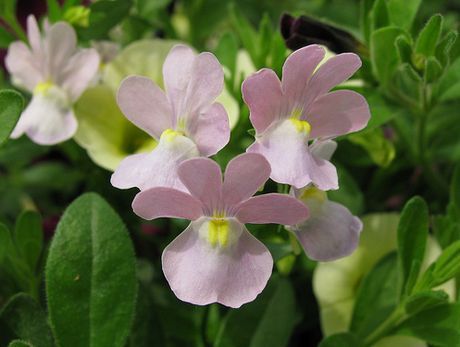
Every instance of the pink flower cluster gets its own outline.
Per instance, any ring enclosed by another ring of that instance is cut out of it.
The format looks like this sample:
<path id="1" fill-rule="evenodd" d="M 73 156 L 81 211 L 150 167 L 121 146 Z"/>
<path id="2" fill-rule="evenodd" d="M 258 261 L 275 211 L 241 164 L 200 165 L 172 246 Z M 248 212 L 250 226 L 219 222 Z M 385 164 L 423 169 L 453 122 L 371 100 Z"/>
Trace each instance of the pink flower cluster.
<path id="1" fill-rule="evenodd" d="M 317 68 L 326 53 L 322 47 L 313 45 L 300 49 L 289 56 L 284 65 L 282 82 L 273 70 L 263 69 L 246 79 L 242 86 L 243 97 L 250 110 L 250 120 L 256 131 L 255 142 L 242 154 L 230 161 L 223 177 L 219 165 L 207 157 L 216 153 L 228 143 L 230 134 L 226 110 L 215 100 L 222 90 L 224 81 L 223 69 L 211 53 L 194 54 L 190 48 L 178 44 L 170 52 L 163 66 L 165 92 L 145 77 L 131 76 L 123 81 L 118 94 L 118 103 L 127 118 L 160 142 L 151 153 L 133 155 L 126 158 L 112 176 L 112 185 L 121 188 L 137 187 L 142 190 L 133 201 L 134 212 L 145 219 L 168 217 L 189 219 L 192 223 L 163 251 L 162 264 L 164 273 L 172 289 L 180 300 L 201 305 L 217 302 L 235 308 L 254 299 L 264 288 L 272 272 L 273 261 L 268 249 L 248 232 L 244 224 L 279 223 L 294 233 L 310 258 L 322 261 L 336 259 L 350 254 L 357 245 L 362 223 L 343 206 L 328 200 L 325 190 L 338 189 L 337 171 L 329 160 L 337 146 L 332 138 L 363 129 L 370 117 L 367 101 L 359 94 L 350 90 L 329 91 L 348 78 L 362 65 L 357 55 L 350 53 L 336 55 Z M 269 178 L 279 183 L 292 185 L 290 194 L 264 194 L 253 196 Z"/>

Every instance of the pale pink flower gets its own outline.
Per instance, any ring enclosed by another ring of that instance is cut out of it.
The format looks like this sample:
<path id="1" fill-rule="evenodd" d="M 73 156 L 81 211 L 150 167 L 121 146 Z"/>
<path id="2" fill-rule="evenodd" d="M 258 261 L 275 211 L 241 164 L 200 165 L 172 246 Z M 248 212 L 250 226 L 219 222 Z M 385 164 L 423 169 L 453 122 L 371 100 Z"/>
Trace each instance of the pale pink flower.
<path id="1" fill-rule="evenodd" d="M 365 127 L 370 117 L 368 105 L 365 99 L 357 92 L 346 90 L 330 91 L 333 87 L 347 79 L 362 65 L 358 55 L 351 53 L 339 54 L 329 59 L 315 71 L 325 54 L 324 49 L 317 45 L 310 45 L 294 52 L 287 59 L 283 67 L 283 77 L 281 83 L 275 72 L 269 69 L 263 69 L 246 79 L 242 86 L 243 97 L 250 110 L 250 119 L 256 131 L 256 140 L 246 151 L 265 155 L 272 168 L 271 178 L 276 182 L 293 185 L 298 189 L 312 183 L 322 190 L 337 189 L 338 185 L 336 168 L 328 161 L 317 157 L 311 153 L 308 142 L 317 139 L 327 139 L 359 130 Z"/>
<path id="2" fill-rule="evenodd" d="M 279 194 L 267 194 L 251 197 L 266 181 L 270 174 L 270 165 L 261 155 L 247 153 L 239 156 L 230 161 L 226 169 L 223 183 L 221 169 L 215 162 L 207 158 L 197 158 L 188 160 L 180 165 L 178 175 L 191 194 L 170 188 L 156 187 L 139 193 L 133 201 L 133 208 L 136 214 L 146 219 L 165 217 L 185 218 L 192 221 L 186 230 L 181 233 L 163 252 L 162 263 L 164 274 L 176 296 L 183 301 L 201 305 L 217 302 L 230 307 L 238 307 L 245 303 L 253 300 L 264 288 L 272 272 L 273 261 L 268 249 L 247 230 L 244 223 L 258 224 L 273 223 L 288 225 L 298 224 L 308 217 L 308 209 L 300 202 L 291 196 Z"/>
<path id="3" fill-rule="evenodd" d="M 99 66 L 99 56 L 94 49 L 77 50 L 77 39 L 74 29 L 65 22 L 59 22 L 51 26 L 45 21 L 43 35 L 41 34 L 35 18 L 31 14 L 27 20 L 27 33 L 29 46 L 20 41 L 13 42 L 9 47 L 5 62 L 7 69 L 12 76 L 13 83 L 33 93 L 32 100 L 22 114 L 11 136 L 15 139 L 25 133 L 36 143 L 46 145 L 55 144 L 69 139 L 75 134 L 77 127 L 77 122 L 72 109 L 74 103 L 88 86 L 96 74 Z"/>
<path id="4" fill-rule="evenodd" d="M 177 45 L 172 48 L 163 65 L 163 76 L 165 87 L 165 92 L 148 78 L 137 76 L 130 76 L 123 81 L 118 92 L 118 103 L 125 116 L 137 126 L 145 131 L 159 142 L 158 146 L 150 153 L 130 155 L 123 160 L 112 176 L 111 182 L 115 187 L 122 188 L 137 187 L 142 190 L 157 186 L 184 188 L 177 175 L 177 166 L 187 159 L 202 156 L 207 157 L 215 154 L 228 143 L 230 134 L 227 114 L 223 106 L 215 101 L 222 91 L 224 80 L 222 67 L 214 55 L 206 52 L 196 55 L 191 48 L 181 45 Z"/>
<path id="5" fill-rule="evenodd" d="M 308 207 L 310 212 L 310 216 L 308 220 L 294 226 L 287 227 L 287 229 L 293 232 L 296 236 L 309 258 L 319 261 L 330 261 L 350 255 L 356 248 L 359 242 L 359 237 L 363 225 L 359 218 L 353 216 L 349 210 L 344 206 L 338 203 L 328 200 L 326 192 L 319 189 L 312 184 L 300 189 L 291 188 L 291 194 Z M 336 143 L 330 140 L 313 144 L 311 150 L 314 155 L 324 160 L 329 160 L 336 147 Z"/>

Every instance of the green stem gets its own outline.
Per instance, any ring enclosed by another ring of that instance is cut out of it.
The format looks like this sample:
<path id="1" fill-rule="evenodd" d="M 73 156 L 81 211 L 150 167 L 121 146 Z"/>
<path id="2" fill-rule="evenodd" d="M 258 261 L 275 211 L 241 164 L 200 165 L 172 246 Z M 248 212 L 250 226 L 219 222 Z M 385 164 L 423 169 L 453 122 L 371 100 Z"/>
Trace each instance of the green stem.
<path id="1" fill-rule="evenodd" d="M 364 343 L 364 347 L 370 347 L 382 338 L 388 335 L 395 327 L 404 317 L 405 313 L 403 308 L 400 304 L 393 312 L 388 318 L 369 335 L 365 338 Z"/>

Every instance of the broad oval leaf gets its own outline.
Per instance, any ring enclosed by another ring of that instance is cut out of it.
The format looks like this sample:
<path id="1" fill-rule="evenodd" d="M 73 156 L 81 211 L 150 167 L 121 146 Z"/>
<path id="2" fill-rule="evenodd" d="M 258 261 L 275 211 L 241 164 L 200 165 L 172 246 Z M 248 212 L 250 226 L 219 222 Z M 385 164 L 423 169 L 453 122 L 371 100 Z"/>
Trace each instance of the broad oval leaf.
<path id="1" fill-rule="evenodd" d="M 81 196 L 68 207 L 58 225 L 56 234 L 51 245 L 46 267 L 47 293 L 50 319 L 58 344 L 62 346 L 85 347 L 89 346 L 108 347 L 120 347 L 124 345 L 132 324 L 136 300 L 137 287 L 133 246 L 126 229 L 120 218 L 101 197 L 92 192 Z"/>
<path id="2" fill-rule="evenodd" d="M 21 114 L 23 107 L 24 101 L 22 96 L 17 92 L 13 90 L 0 90 L 0 147 L 4 144 L 9 137 L 15 126 Z"/>

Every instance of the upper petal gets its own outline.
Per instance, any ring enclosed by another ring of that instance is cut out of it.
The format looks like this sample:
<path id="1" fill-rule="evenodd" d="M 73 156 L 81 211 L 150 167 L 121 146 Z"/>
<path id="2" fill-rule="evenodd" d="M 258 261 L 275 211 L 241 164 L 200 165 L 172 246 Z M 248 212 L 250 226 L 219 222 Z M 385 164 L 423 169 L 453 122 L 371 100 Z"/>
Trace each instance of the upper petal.
<path id="1" fill-rule="evenodd" d="M 118 91 L 117 98 L 118 105 L 127 118 L 137 126 L 145 131 L 158 140 L 164 130 L 173 127 L 173 117 L 171 107 L 163 91 L 148 78 L 139 76 L 130 76 L 123 80 Z"/>
<path id="2" fill-rule="evenodd" d="M 245 200 L 254 195 L 261 186 L 268 180 L 271 171 L 269 162 L 261 155 L 256 153 L 245 153 L 233 158 L 228 164 L 225 172 L 225 176 L 223 188 L 223 197 L 227 205 L 233 205 Z"/>
<path id="3" fill-rule="evenodd" d="M 54 79 L 56 83 L 60 84 L 60 74 L 73 54 L 75 53 L 77 45 L 77 39 L 75 31 L 70 25 L 65 22 L 58 22 L 50 27 L 45 36 L 44 42 L 46 58 L 48 63 L 48 74 Z"/>
<path id="4" fill-rule="evenodd" d="M 61 77 L 62 81 L 62 87 L 68 91 L 73 102 L 76 101 L 88 86 L 98 71 L 100 60 L 99 55 L 95 49 L 85 49 L 72 56 L 68 62 L 67 66 L 63 69 Z"/>
<path id="5" fill-rule="evenodd" d="M 314 101 L 310 109 L 307 119 L 311 126 L 311 138 L 326 137 L 334 137 L 363 129 L 367 124 L 370 118 L 370 113 L 368 104 L 363 96 L 353 91 L 347 90 L 339 90 L 321 96 Z"/>
<path id="6" fill-rule="evenodd" d="M 278 77 L 274 71 L 269 69 L 261 69 L 261 70 L 245 79 L 242 85 L 242 94 L 244 101 L 248 106 L 250 111 L 250 120 L 256 131 L 259 134 L 263 133 L 275 120 L 282 116 L 282 97 L 283 95 L 280 82 Z"/>
<path id="7" fill-rule="evenodd" d="M 134 212 L 141 217 L 148 220 L 164 217 L 175 218 L 182 218 L 192 220 L 194 220 L 202 216 L 201 202 L 189 194 L 172 188 L 160 187 L 155 187 L 138 193 L 134 199 L 132 205 Z"/>
<path id="8" fill-rule="evenodd" d="M 285 94 L 291 97 L 299 97 L 305 93 L 306 86 L 315 69 L 322 60 L 324 58 L 325 52 L 324 48 L 318 45 L 310 45 L 294 51 L 286 60 L 283 66 L 282 87 Z"/>
<path id="9" fill-rule="evenodd" d="M 329 59 L 323 64 L 318 69 L 311 78 L 308 84 L 306 96 L 304 100 L 304 105 L 308 106 L 319 96 L 326 93 L 334 87 L 351 77 L 361 66 L 361 60 L 355 53 L 341 53 Z"/>
<path id="10" fill-rule="evenodd" d="M 175 188 L 180 190 L 187 191 L 179 178 L 177 171 L 180 164 L 188 159 L 199 156 L 196 146 L 191 140 L 184 136 L 178 136 L 173 139 L 166 139 L 162 138 L 157 146 L 151 153 L 132 155 L 124 159 L 117 168 L 111 178 L 111 184 L 116 187 L 123 189 L 137 187 L 142 190 L 146 190 L 153 187 L 166 187 Z"/>
<path id="11" fill-rule="evenodd" d="M 37 84 L 45 80 L 44 72 L 41 69 L 40 60 L 32 54 L 29 48 L 22 41 L 17 41 L 10 44 L 5 60 L 5 64 L 7 69 L 13 78 L 13 82 L 18 84 L 23 87 L 32 92 Z"/>
<path id="12" fill-rule="evenodd" d="M 308 218 L 309 213 L 307 207 L 299 201 L 291 196 L 282 194 L 273 193 L 256 196 L 251 198 L 242 203 L 239 207 L 236 216 L 242 223 L 247 223 L 260 224 L 273 223 L 287 225 L 293 225 L 302 222 Z"/>
<path id="13" fill-rule="evenodd" d="M 347 256 L 355 250 L 359 241 L 359 235 L 362 229 L 362 223 L 357 217 L 353 216 L 347 208 L 337 203 L 331 201 L 327 201 L 318 209 L 310 209 L 311 215 L 309 219 L 292 229 L 293 230 L 306 253 L 311 259 L 319 261 L 330 261 Z"/>
<path id="14" fill-rule="evenodd" d="M 33 52 L 36 54 L 42 54 L 42 44 L 41 35 L 36 19 L 34 15 L 29 15 L 27 18 L 27 34 L 28 40 Z"/>
<path id="15" fill-rule="evenodd" d="M 222 177 L 221 170 L 218 164 L 212 160 L 207 158 L 196 158 L 185 161 L 178 167 L 178 174 L 182 182 L 192 195 L 203 203 L 203 205 L 206 209 L 207 216 L 213 214 L 213 209 L 219 208 L 218 204 L 220 200 L 222 183 Z"/>
<path id="16" fill-rule="evenodd" d="M 236 222 L 232 223 L 230 232 L 239 233 L 239 238 L 235 243 L 225 248 L 213 247 L 206 239 L 201 236 L 200 230 L 204 222 L 194 222 L 171 243 L 165 249 L 162 256 L 162 265 L 165 276 L 171 288 L 179 299 L 198 305 L 205 305 L 217 302 L 230 307 L 236 308 L 255 299 L 264 288 L 272 272 L 273 260 L 267 248 L 249 233 L 244 226 Z"/>
<path id="17" fill-rule="evenodd" d="M 188 132 L 190 136 L 194 141 L 196 143 L 201 155 L 206 156 L 210 156 L 215 154 L 227 144 L 230 138 L 230 134 L 229 121 L 227 113 L 223 106 L 219 103 L 214 103 L 204 112 L 200 113 L 196 119 L 188 124 Z"/>

